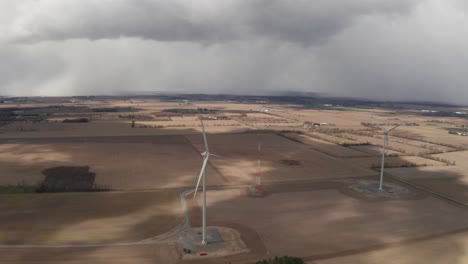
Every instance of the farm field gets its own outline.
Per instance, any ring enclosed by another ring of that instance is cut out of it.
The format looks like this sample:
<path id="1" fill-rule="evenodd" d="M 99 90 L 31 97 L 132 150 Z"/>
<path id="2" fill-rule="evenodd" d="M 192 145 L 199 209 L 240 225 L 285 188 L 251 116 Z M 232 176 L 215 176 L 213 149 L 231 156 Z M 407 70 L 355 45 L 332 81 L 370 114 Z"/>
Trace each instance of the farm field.
<path id="1" fill-rule="evenodd" d="M 350 145 L 354 144 L 358 144 L 362 143 L 358 141 L 349 137 L 343 137 L 340 135 L 322 132 L 313 131 L 313 132 L 308 133 L 308 137 L 309 136 L 325 141 L 340 145 L 346 144 Z"/>
<path id="2" fill-rule="evenodd" d="M 164 234 L 182 223 L 182 209 L 180 205 L 178 191 L 122 192 L 72 193 L 8 195 L 4 194 L 0 195 L 0 209 L 2 216 L 0 220 L 0 244 L 14 245 L 29 244 L 43 245 L 64 244 L 90 244 L 124 242 L 133 242 Z"/>
<path id="3" fill-rule="evenodd" d="M 339 111 L 329 110 L 325 111 L 319 110 L 296 109 L 286 108 L 282 108 L 281 111 L 275 112 L 274 113 L 278 113 L 279 116 L 286 118 L 293 118 L 300 122 L 309 121 L 319 123 L 325 123 L 335 125 L 341 128 L 362 129 L 363 127 L 361 124 L 362 120 L 366 120 L 372 116 L 372 113 L 368 112 L 354 111 L 349 112 L 347 111 Z"/>
<path id="4" fill-rule="evenodd" d="M 404 153 L 404 154 L 411 155 L 430 154 L 431 150 L 425 148 L 398 142 L 390 140 L 389 141 L 389 149 Z M 373 144 L 371 145 L 382 146 L 383 144 L 383 139 L 376 137 L 364 136 L 360 135 L 350 134 L 345 133 L 343 134 L 339 134 L 346 138 L 350 138 L 360 143 Z"/>
<path id="5" fill-rule="evenodd" d="M 218 225 L 224 223 L 234 223 L 256 231 L 260 239 L 257 243 L 262 243 L 265 247 L 267 252 L 272 252 L 276 255 L 287 255 L 300 256 L 307 260 L 312 260 L 329 258 L 350 252 L 364 250 L 390 243 L 401 243 L 407 241 L 424 239 L 436 236 L 442 237 L 451 233 L 464 232 L 468 229 L 468 211 L 464 208 L 446 201 L 430 196 L 422 196 L 416 199 L 404 200 L 388 200 L 380 202 L 369 202 L 347 196 L 338 190 L 340 184 L 323 182 L 311 185 L 298 187 L 293 185 L 267 189 L 271 193 L 263 198 L 254 198 L 246 196 L 240 189 L 209 191 L 207 195 L 209 215 L 208 221 Z M 243 208 L 240 214 L 236 208 Z M 369 221 L 369 219 L 378 219 L 378 221 Z M 361 235 L 355 236 L 355 231 Z"/>
<path id="6" fill-rule="evenodd" d="M 455 152 L 445 153 L 432 155 L 433 157 L 440 158 L 448 160 L 455 162 L 456 166 L 468 170 L 468 151 L 459 151 Z"/>
<path id="7" fill-rule="evenodd" d="M 413 260 L 442 257 L 462 263 L 466 258 L 468 212 L 463 204 L 468 202 L 467 137 L 449 135 L 447 129 L 460 128 L 467 124 L 464 118 L 424 116 L 411 106 L 371 108 L 367 105 L 363 107 L 342 107 L 337 104 L 279 102 L 275 99 L 193 100 L 177 96 L 158 99 L 154 97 L 39 98 L 27 103 L 0 103 L 0 253 L 4 253 L 1 263 L 191 263 L 254 263 L 262 258 L 288 254 L 303 257 L 309 263 L 372 263 L 395 254 L 394 263 L 419 263 Z M 207 166 L 208 206 L 208 226 L 233 230 L 250 252 L 230 256 L 201 258 L 194 255 L 187 258 L 182 250 L 184 232 L 199 232 L 201 195 L 194 202 L 191 195 L 201 168 L 205 147 L 201 133 L 200 117 L 204 122 L 211 153 L 222 157 L 211 156 Z M 361 193 L 351 191 L 349 186 L 368 181 L 377 182 L 380 168 L 382 136 L 376 124 L 388 127 L 395 124 L 402 125 L 391 134 L 384 181 L 384 194 L 399 192 L 393 185 L 411 189 L 411 195 L 405 198 L 363 198 Z M 257 175 L 261 180 L 264 196 L 252 197 Z M 424 254 L 425 250 L 429 252 L 445 251 L 438 255 Z M 24 246 L 24 248 L 2 248 L 2 246 Z M 186 199 L 180 199 L 182 193 L 187 194 Z"/>
<path id="8" fill-rule="evenodd" d="M 249 133 L 217 134 L 208 134 L 208 138 L 210 146 L 217 147 L 252 147 L 257 148 L 260 141 L 261 147 L 270 148 L 277 148 L 279 149 L 284 148 L 303 149 L 307 149 L 307 146 L 298 142 L 295 142 L 287 138 L 278 135 L 274 133 L 258 133 L 255 131 Z M 197 145 L 203 144 L 203 139 L 201 135 L 197 134 L 198 135 L 184 135 L 192 144 Z"/>
<path id="9" fill-rule="evenodd" d="M 374 156 L 378 156 L 382 154 L 382 147 L 377 146 L 373 145 L 351 145 L 353 146 L 349 146 L 349 148 L 367 153 Z M 395 156 L 399 156 L 403 154 L 402 153 L 394 150 L 387 150 L 387 155 Z"/>
<path id="10" fill-rule="evenodd" d="M 106 121 L 99 121 L 88 123 L 54 123 L 12 124 L 6 125 L 0 128 L 0 138 L 36 138 L 41 137 L 45 138 L 64 137 L 81 137 L 104 136 L 117 136 L 140 135 L 154 135 L 177 134 L 181 134 L 180 130 L 168 129 L 165 130 L 161 129 L 131 129 L 131 121 L 124 121 L 118 120 L 114 122 Z M 196 130 L 189 128 L 184 128 L 187 134 L 189 131 L 196 134 Z"/>
<path id="11" fill-rule="evenodd" d="M 386 173 L 408 182 L 435 192 L 451 198 L 466 204 L 468 204 L 468 175 L 466 169 L 456 166 L 448 166 L 444 167 L 429 167 L 407 168 L 390 168 L 386 170 Z"/>
<path id="12" fill-rule="evenodd" d="M 456 149 L 451 147 L 425 142 L 416 140 L 408 139 L 390 135 L 389 138 L 390 141 L 395 142 L 416 146 L 428 149 L 431 151 L 438 152 L 445 152 L 456 151 Z M 382 138 L 383 139 L 384 138 L 380 136 L 380 138 Z"/>
<path id="13" fill-rule="evenodd" d="M 354 254 L 346 256 L 308 262 L 308 264 L 330 264 L 353 263 L 372 264 L 384 261 L 389 264 L 399 264 L 403 263 L 412 264 L 427 264 L 429 259 L 431 263 L 447 263 L 462 264 L 468 262 L 468 232 L 461 232 L 454 234 L 432 238 L 418 242 L 410 243 L 402 243 L 362 253 Z"/>
<path id="14" fill-rule="evenodd" d="M 417 127 L 402 127 L 395 131 L 395 135 L 399 135 L 408 136 L 425 140 L 432 142 L 454 146 L 459 147 L 468 148 L 468 138 L 466 137 L 458 136 L 449 134 L 446 129 L 447 126 L 419 126 Z"/>
<path id="15" fill-rule="evenodd" d="M 438 161 L 421 157 L 413 156 L 399 156 L 395 157 L 391 156 L 392 157 L 386 157 L 385 162 L 385 168 L 400 167 L 410 167 L 431 166 L 448 166 L 445 163 Z M 376 168 L 380 169 L 381 163 L 381 157 L 377 157 L 359 158 L 352 158 L 353 163 L 361 165 L 363 167 L 372 168 Z"/>
<path id="16" fill-rule="evenodd" d="M 369 155 L 360 151 L 353 150 L 352 148 L 346 147 L 315 138 L 305 135 L 298 134 L 294 133 L 285 133 L 284 135 L 293 139 L 304 143 L 316 150 L 320 152 L 328 154 L 335 157 L 346 158 L 364 157 L 368 157 Z"/>
<path id="17" fill-rule="evenodd" d="M 424 168 L 392 168 L 387 170 L 386 172 L 393 176 L 444 195 L 464 203 L 468 203 L 468 166 L 466 162 L 468 155 L 468 151 L 455 151 L 457 152 L 452 152 L 430 155 L 435 158 L 446 160 L 456 165 L 440 168 L 432 168 L 428 167 Z"/>
<path id="18" fill-rule="evenodd" d="M 140 121 L 136 122 L 136 126 L 152 126 L 164 128 L 175 128 L 194 127 L 199 128 L 200 124 L 199 120 L 192 121 L 186 120 L 178 120 L 176 121 Z M 246 128 L 242 124 L 236 121 L 232 120 L 219 120 L 214 121 L 212 120 L 208 120 L 204 123 L 206 123 L 206 127 L 241 127 Z"/>
<path id="19" fill-rule="evenodd" d="M 201 165 L 200 153 L 182 136 L 158 136 L 154 137 L 122 137 L 57 139 L 36 139 L 21 143 L 6 143 L 1 145 L 0 162 L 2 173 L 0 184 L 7 185 L 16 185 L 20 184 L 33 185 L 40 184 L 46 176 L 42 173 L 45 169 L 63 166 L 88 166 L 91 172 L 96 174 L 94 184 L 102 188 L 117 190 L 155 189 L 187 187 L 193 185 Z M 207 172 L 211 175 L 207 182 L 212 185 L 217 185 L 225 182 L 218 175 L 216 171 L 210 165 Z"/>
<path id="20" fill-rule="evenodd" d="M 258 172 L 257 159 L 260 158 L 261 162 L 260 170 L 262 181 L 267 182 L 308 180 L 314 180 L 375 175 L 376 172 L 362 166 L 354 164 L 352 161 L 335 158 L 312 149 L 307 145 L 298 143 L 280 136 L 273 134 L 233 134 L 229 135 L 209 135 L 210 152 L 223 156 L 223 158 L 214 158 L 209 161 L 215 166 L 229 183 L 242 184 L 252 184 Z M 205 150 L 200 137 L 194 135 L 187 138 L 201 151 Z M 259 140 L 262 142 L 260 155 L 257 150 Z"/>
<path id="21" fill-rule="evenodd" d="M 92 248 L 94 247 L 80 248 L 16 248 L 0 249 L 0 254 L 2 254 L 2 263 L 9 264 L 56 264 L 69 263 L 73 264 L 84 263 L 99 263 L 132 264 L 136 263 L 147 264 L 159 263 L 176 264 L 180 263 L 181 256 L 176 245 L 165 243 L 158 244 L 104 247 Z"/>

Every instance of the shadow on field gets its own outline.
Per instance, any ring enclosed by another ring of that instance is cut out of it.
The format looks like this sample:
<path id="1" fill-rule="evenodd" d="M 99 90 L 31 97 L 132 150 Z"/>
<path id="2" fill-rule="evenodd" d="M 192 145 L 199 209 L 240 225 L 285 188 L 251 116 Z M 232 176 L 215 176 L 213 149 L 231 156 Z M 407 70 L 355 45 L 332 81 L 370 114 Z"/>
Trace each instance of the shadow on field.
<path id="1" fill-rule="evenodd" d="M 0 210 L 3 216 L 0 220 L 0 244 L 14 245 L 35 244 L 83 244 L 133 242 L 160 235 L 174 228 L 182 223 L 182 215 L 180 209 L 179 190 L 175 188 L 158 191 L 107 192 L 101 193 L 87 192 L 95 189 L 100 176 L 95 170 L 95 166 L 74 166 L 80 163 L 74 147 L 66 147 L 72 144 L 79 146 L 86 142 L 101 150 L 101 144 L 112 144 L 115 148 L 110 150 L 102 157 L 109 166 L 127 167 L 130 171 L 139 169 L 152 184 L 131 175 L 126 175 L 117 170 L 113 170 L 126 178 L 119 181 L 130 186 L 132 182 L 139 181 L 140 186 L 146 186 L 146 189 L 164 189 L 164 185 L 158 186 L 153 184 L 158 182 L 158 173 L 164 173 L 166 178 L 183 186 L 193 186 L 199 166 L 200 154 L 196 152 L 183 136 L 170 135 L 165 136 L 86 137 L 70 138 L 6 139 L 1 140 L 9 150 L 8 155 L 0 158 L 4 172 L 0 175 L 4 184 L 12 186 L 24 184 L 24 182 L 37 182 L 41 192 L 57 192 L 53 193 L 0 195 Z M 176 156 L 170 158 L 175 161 L 164 166 L 170 168 L 158 168 L 162 163 L 147 162 L 147 168 L 136 168 L 141 166 L 141 155 L 137 152 L 138 148 L 129 149 L 128 145 L 133 143 L 147 145 L 157 154 L 167 158 L 169 149 L 183 146 L 183 155 L 194 157 L 197 166 L 187 165 L 193 175 L 180 175 L 177 169 L 184 166 Z M 116 153 L 123 153 L 131 159 L 123 162 L 114 158 Z M 28 177 L 31 171 L 37 174 L 31 181 Z M 54 157 L 68 156 L 66 160 L 60 158 L 54 163 Z M 70 255 L 69 259 L 80 258 Z M 85 252 L 92 254 L 91 248 Z M 191 130 L 185 132 L 192 133 L 197 132 Z M 164 143 L 164 148 L 158 147 Z M 84 152 L 84 156 L 91 154 Z M 24 160 L 17 158 L 24 156 Z"/>
<path id="2" fill-rule="evenodd" d="M 447 262 L 461 264 L 467 262 L 466 247 L 462 240 L 455 240 L 451 236 L 459 234 L 468 236 L 468 211 L 467 207 L 426 191 L 386 176 L 384 182 L 400 185 L 410 189 L 417 193 L 417 199 L 383 199 L 372 201 L 357 199 L 355 195 L 349 196 L 349 191 L 342 192 L 350 184 L 330 179 L 314 182 L 289 183 L 285 185 L 263 185 L 267 196 L 262 198 L 246 197 L 247 190 L 230 191 L 214 189 L 207 193 L 216 193 L 216 197 L 209 197 L 208 204 L 208 225 L 233 227 L 240 231 L 243 237 L 252 239 L 247 242 L 252 250 L 249 254 L 189 263 L 244 263 L 280 255 L 302 256 L 308 261 L 318 261 L 345 256 L 359 256 L 359 263 L 374 263 L 382 261 L 389 263 L 438 263 Z M 447 166 L 434 167 L 434 174 L 440 173 L 438 182 L 432 182 L 428 178 L 426 188 L 453 198 L 463 198 L 468 186 L 461 180 L 464 175 L 444 170 Z M 218 150 L 221 155 L 226 155 L 233 167 L 242 166 L 243 152 L 233 156 L 221 152 L 223 148 L 229 150 L 230 143 L 235 149 L 240 146 L 236 143 L 225 141 L 221 145 L 211 144 L 213 152 Z M 190 217 L 192 226 L 201 227 L 201 216 L 200 201 L 191 205 Z M 393 259 L 379 259 L 366 253 L 393 247 L 397 252 Z M 375 176 L 354 179 L 378 181 L 379 172 L 375 170 Z M 445 244 L 434 242 L 428 246 L 420 244 L 446 238 Z M 422 177 L 414 185 L 424 185 L 426 178 Z M 421 251 L 437 251 L 437 254 L 428 254 L 421 256 Z M 404 249 L 413 245 L 419 249 L 414 251 Z M 419 172 L 420 167 L 406 168 Z M 274 173 L 275 167 L 269 167 L 269 173 Z M 295 163 L 308 163 L 306 159 Z M 284 148 L 284 153 L 290 152 Z M 255 177 L 255 171 L 250 175 Z M 444 187 L 440 188 L 442 182 Z"/>
<path id="3" fill-rule="evenodd" d="M 468 234 L 468 211 L 464 207 L 433 196 L 422 190 L 415 190 L 418 194 L 418 199 L 386 199 L 369 201 L 345 195 L 339 190 L 347 187 L 347 183 L 328 181 L 313 183 L 293 183 L 285 185 L 265 185 L 264 189 L 269 195 L 262 198 L 249 197 L 239 190 L 234 195 L 232 190 L 208 191 L 217 193 L 216 198 L 208 194 L 208 225 L 231 227 L 241 232 L 241 236 L 252 251 L 247 254 L 189 263 L 238 263 L 272 257 L 276 255 L 290 255 L 303 257 L 306 261 L 318 261 L 353 255 L 360 256 L 358 263 L 375 263 L 381 261 L 388 263 L 440 263 L 445 262 L 462 264 L 466 261 L 464 240 L 455 240 L 449 236 L 459 234 Z M 396 247 L 398 253 L 391 260 L 365 256 L 368 252 Z M 201 227 L 200 200 L 191 207 L 190 216 L 191 224 L 196 227 Z M 440 241 L 428 246 L 423 246 L 413 251 L 405 248 L 424 242 L 429 242 L 437 238 L 448 239 L 442 246 Z M 421 251 L 438 252 L 437 254 L 421 256 Z M 388 181 L 398 185 L 393 179 Z"/>
<path id="4" fill-rule="evenodd" d="M 38 187 L 36 191 L 40 193 L 49 192 L 80 192 L 99 191 L 100 189 L 96 188 L 95 183 L 96 174 L 89 171 L 91 169 L 87 166 L 76 167 L 70 166 L 62 166 L 60 167 L 55 167 L 46 169 L 42 173 L 46 176 L 44 180 Z"/>
<path id="5" fill-rule="evenodd" d="M 339 191 L 348 183 L 333 181 L 333 178 L 320 178 L 320 171 L 334 172 L 336 164 L 321 164 L 300 156 L 313 147 L 296 142 L 291 147 L 275 146 L 265 142 L 264 150 L 279 148 L 283 154 L 271 159 L 281 165 L 269 166 L 266 175 L 287 172 L 312 164 L 317 167 L 317 173 L 308 175 L 308 180 L 324 180 L 320 182 L 293 183 L 283 186 L 265 186 L 266 192 L 270 194 L 262 199 L 236 195 L 222 197 L 219 201 L 209 201 L 208 224 L 228 226 L 239 230 L 246 241 L 253 250 L 250 254 L 218 259 L 205 260 L 201 263 L 243 263 L 281 254 L 294 254 L 312 261 L 363 253 L 392 246 L 407 245 L 458 232 L 466 231 L 468 227 L 468 213 L 467 208 L 429 194 L 419 189 L 422 199 L 367 201 L 346 195 Z M 118 192 L 78 194 L 74 193 L 62 194 L 0 195 L 0 211 L 4 217 L 0 219 L 1 232 L 15 238 L 3 243 L 21 244 L 53 237 L 63 231 L 70 230 L 80 231 L 87 223 L 103 219 L 109 220 L 103 229 L 118 226 L 132 220 L 133 214 L 155 205 L 159 206 L 164 219 L 157 216 L 139 218 L 124 231 L 130 241 L 148 238 L 177 226 L 181 221 L 181 216 L 166 208 L 168 204 L 179 206 L 177 193 L 180 187 L 195 185 L 201 163 L 200 151 L 182 136 L 161 136 L 94 137 L 39 139 L 18 139 L 15 144 L 49 144 L 52 151 L 55 144 L 92 143 L 98 146 L 102 143 L 112 143 L 123 152 L 128 152 L 126 143 L 153 144 L 155 152 L 164 157 L 170 155 L 175 162 L 165 164 L 170 168 L 161 173 L 161 168 L 154 164 L 146 164 L 149 176 L 144 183 L 153 190 L 158 177 L 177 183 L 172 190 L 171 197 L 161 198 L 152 197 L 148 192 Z M 244 152 L 256 152 L 257 140 L 225 142 L 223 147 L 212 143 L 213 150 L 224 148 L 233 150 L 231 156 L 227 151 L 225 159 L 234 168 L 255 164 L 256 154 L 246 156 Z M 446 263 L 463 264 L 465 247 L 456 241 L 452 241 L 451 248 L 439 256 Z M 96 247 L 85 250 L 69 250 L 64 260 L 76 260 L 90 258 L 100 250 Z M 452 182 L 447 191 L 449 195 L 452 188 L 467 189 L 461 180 L 457 180 L 461 175 L 447 173 L 442 176 Z M 136 169 L 143 165 L 139 153 L 131 152 L 125 166 Z M 192 226 L 200 226 L 200 211 L 196 204 L 190 213 Z M 187 163 L 186 157 L 192 157 L 198 161 L 186 169 L 191 172 L 182 176 L 179 169 Z M 405 252 L 408 263 L 419 263 L 421 256 Z M 180 158 L 168 150 L 183 145 L 184 158 Z M 56 252 L 52 249 L 41 249 L 41 257 L 45 259 Z M 29 256 L 17 256 L 17 263 L 28 263 L 33 262 Z M 255 167 L 243 179 L 254 183 Z M 332 160 L 345 161 L 352 164 L 352 159 L 345 159 L 322 153 Z M 122 182 L 131 185 L 133 181 L 145 180 L 128 176 Z M 49 168 L 63 165 L 48 161 L 41 163 Z M 176 130 L 182 134 L 194 134 L 195 130 Z M 73 152 L 63 153 L 70 156 L 70 161 L 77 159 Z M 208 179 L 220 170 L 212 167 Z M 374 171 L 374 176 L 365 179 L 378 179 L 378 172 Z M 21 160 L 8 166 L 22 166 Z M 375 263 L 375 259 L 368 259 L 361 263 Z M 35 228 L 41 229 L 41 235 L 35 234 Z M 201 136 L 197 134 L 194 138 L 201 143 Z M 85 178 L 91 180 L 89 169 Z M 160 144 L 166 144 L 168 148 L 159 148 Z M 233 147 L 245 146 L 242 151 Z M 122 160 L 111 160 L 117 165 Z M 11 230 L 20 230 L 12 235 Z M 57 182 L 52 176 L 50 182 Z M 385 181 L 398 182 L 386 178 Z M 281 160 L 295 161 L 285 163 Z"/>
<path id="6" fill-rule="evenodd" d="M 27 248 L 5 249 L 0 249 L 0 254 L 2 254 L 2 263 L 9 264 L 25 264 L 29 263 L 40 264 L 86 263 L 96 263 L 141 264 L 152 264 L 156 263 L 173 264 L 178 264 L 180 260 L 177 246 L 167 243 L 165 244 L 134 245 L 126 246 L 74 248 Z"/>
<path id="7" fill-rule="evenodd" d="M 386 174 L 411 184 L 445 196 L 449 198 L 468 205 L 468 186 L 467 175 L 460 170 L 453 170 L 454 166 L 445 166 L 443 167 L 431 167 L 396 169 L 387 170 Z"/>

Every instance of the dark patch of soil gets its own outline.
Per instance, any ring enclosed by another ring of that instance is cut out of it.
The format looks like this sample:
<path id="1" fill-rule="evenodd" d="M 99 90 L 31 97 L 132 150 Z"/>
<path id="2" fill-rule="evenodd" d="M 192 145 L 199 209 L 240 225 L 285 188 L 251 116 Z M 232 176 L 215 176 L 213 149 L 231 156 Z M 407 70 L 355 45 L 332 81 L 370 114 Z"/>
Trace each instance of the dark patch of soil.
<path id="1" fill-rule="evenodd" d="M 301 164 L 301 162 L 297 160 L 291 160 L 287 159 L 289 160 L 281 160 L 281 163 L 285 165 L 296 166 Z"/>
<path id="2" fill-rule="evenodd" d="M 63 166 L 61 167 L 55 167 L 46 169 L 42 172 L 46 177 L 36 190 L 38 192 L 74 192 L 93 191 L 97 191 L 102 190 L 95 187 L 95 181 L 96 173 L 90 172 L 90 168 L 87 166 L 74 167 L 72 166 Z"/>

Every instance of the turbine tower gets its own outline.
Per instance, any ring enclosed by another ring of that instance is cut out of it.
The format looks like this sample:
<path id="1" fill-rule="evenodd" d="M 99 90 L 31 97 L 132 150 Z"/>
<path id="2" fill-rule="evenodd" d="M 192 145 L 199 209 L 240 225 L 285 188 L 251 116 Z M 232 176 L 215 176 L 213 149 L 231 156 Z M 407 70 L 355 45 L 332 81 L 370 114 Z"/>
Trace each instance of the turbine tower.
<path id="1" fill-rule="evenodd" d="M 203 199 L 202 216 L 202 244 L 207 244 L 206 235 L 206 167 L 209 160 L 209 157 L 212 156 L 221 157 L 221 156 L 214 154 L 210 153 L 206 135 L 202 118 L 200 115 L 200 120 L 201 124 L 204 143 L 205 147 L 205 151 L 201 154 L 203 158 L 203 161 L 202 166 L 194 193 L 193 200 L 195 200 L 197 192 L 199 187 L 200 181 L 202 181 Z"/>
<path id="2" fill-rule="evenodd" d="M 384 138 L 384 142 L 382 152 L 382 159 L 380 175 L 380 179 L 379 190 L 382 191 L 383 184 L 383 180 L 384 168 L 385 157 L 388 153 L 388 137 L 389 133 L 400 126 L 401 125 L 398 125 L 388 130 L 378 124 L 376 125 L 383 130 Z"/>
<path id="3" fill-rule="evenodd" d="M 256 184 L 256 188 L 261 188 L 261 178 L 262 174 L 261 167 L 261 141 L 260 136 L 259 129 L 257 126 L 257 139 L 258 143 L 257 148 L 257 169 Z"/>

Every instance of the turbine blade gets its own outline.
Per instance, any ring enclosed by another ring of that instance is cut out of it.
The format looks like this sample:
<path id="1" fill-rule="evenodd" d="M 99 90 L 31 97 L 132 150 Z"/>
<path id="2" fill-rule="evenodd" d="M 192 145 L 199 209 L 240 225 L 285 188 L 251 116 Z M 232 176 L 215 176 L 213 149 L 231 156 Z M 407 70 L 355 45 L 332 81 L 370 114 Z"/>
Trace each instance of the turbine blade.
<path id="1" fill-rule="evenodd" d="M 388 138 L 389 140 L 388 135 L 388 133 L 386 133 L 385 136 L 385 147 L 384 145 L 385 151 L 385 155 L 388 156 Z"/>
<path id="2" fill-rule="evenodd" d="M 201 127 L 202 125 L 202 131 L 205 147 L 205 151 L 208 152 L 209 152 L 209 150 L 206 134 L 204 126 L 202 117 L 200 117 Z"/>
<path id="3" fill-rule="evenodd" d="M 375 124 L 384 131 L 387 132 L 387 130 L 383 127 L 378 124 Z"/>
<path id="4" fill-rule="evenodd" d="M 208 157 L 204 158 L 203 164 L 199 175 L 196 187 L 194 193 L 193 200 L 195 200 L 196 196 L 199 186 L 201 179 L 202 178 L 205 171 L 206 166 L 208 161 Z"/>
<path id="5" fill-rule="evenodd" d="M 210 153 L 210 154 L 208 155 L 213 156 L 220 158 L 224 158 L 224 157 L 219 155 Z"/>
<path id="6" fill-rule="evenodd" d="M 387 132 L 389 132 L 399 127 L 401 125 L 398 125 L 394 127 Z"/>

